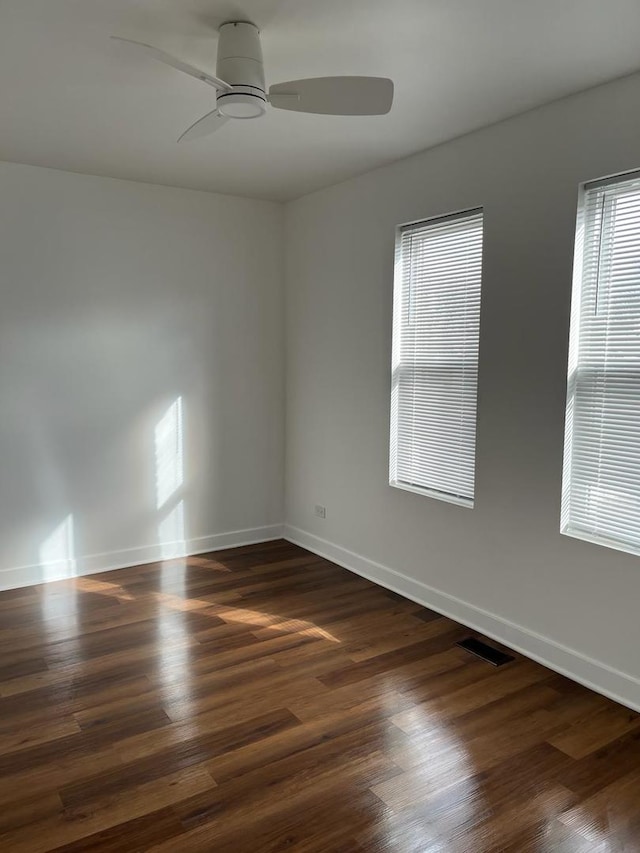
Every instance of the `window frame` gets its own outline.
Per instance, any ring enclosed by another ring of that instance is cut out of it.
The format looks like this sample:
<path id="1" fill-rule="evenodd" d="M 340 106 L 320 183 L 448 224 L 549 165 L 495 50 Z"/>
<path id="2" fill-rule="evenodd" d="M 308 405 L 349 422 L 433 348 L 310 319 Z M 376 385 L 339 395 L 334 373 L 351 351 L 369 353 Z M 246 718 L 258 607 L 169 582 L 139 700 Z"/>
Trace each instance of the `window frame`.
<path id="1" fill-rule="evenodd" d="M 586 249 L 588 191 L 619 185 L 632 180 L 640 181 L 640 169 L 635 169 L 626 172 L 582 183 L 579 188 L 578 193 L 572 276 L 565 410 L 562 475 L 560 526 L 561 535 L 632 555 L 640 556 L 640 546 L 621 539 L 598 533 L 594 533 L 572 526 L 571 507 L 575 399 L 580 350 L 580 338 L 584 331 L 581 322 L 581 305 L 585 297 L 584 260 Z M 598 301 L 598 282 L 596 286 L 596 306 Z M 638 401 L 640 406 L 640 381 L 638 387 Z"/>
<path id="2" fill-rule="evenodd" d="M 389 454 L 389 485 L 396 489 L 431 498 L 468 509 L 474 509 L 476 498 L 477 436 L 480 339 L 482 304 L 482 284 L 484 276 L 484 205 L 476 205 L 471 207 L 402 223 L 396 226 L 395 233 L 392 320 L 392 361 Z M 402 237 L 408 231 L 430 225 L 436 225 L 450 221 L 469 219 L 480 215 L 482 234 L 480 248 L 480 287 L 479 298 L 477 374 L 475 393 L 475 410 L 473 456 L 473 493 L 471 498 L 419 484 L 406 482 L 395 477 L 395 457 L 398 447 L 397 435 L 398 431 L 398 418 L 394 416 L 395 373 L 401 363 L 400 350 L 401 343 L 396 334 L 397 317 L 401 315 L 404 296 L 404 284 L 402 272 Z"/>

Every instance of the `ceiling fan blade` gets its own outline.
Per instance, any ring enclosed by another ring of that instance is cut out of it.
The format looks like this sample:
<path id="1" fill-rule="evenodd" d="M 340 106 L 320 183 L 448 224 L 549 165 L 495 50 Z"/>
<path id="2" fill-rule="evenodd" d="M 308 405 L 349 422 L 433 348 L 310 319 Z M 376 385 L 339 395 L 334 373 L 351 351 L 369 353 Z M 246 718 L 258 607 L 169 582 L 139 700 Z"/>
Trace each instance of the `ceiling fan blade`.
<path id="1" fill-rule="evenodd" d="M 219 129 L 228 121 L 227 117 L 220 114 L 216 109 L 202 117 L 193 124 L 179 137 L 178 142 L 189 141 L 209 135 Z"/>
<path id="2" fill-rule="evenodd" d="M 137 54 L 146 54 L 157 60 L 204 82 L 220 91 L 231 91 L 231 86 L 224 81 L 181 60 L 174 57 L 160 49 L 148 44 L 112 35 L 111 38 L 119 42 L 124 44 L 131 49 Z"/>
<path id="3" fill-rule="evenodd" d="M 389 113 L 393 99 L 393 83 L 389 78 L 356 76 L 337 76 L 302 79 L 276 84 L 269 88 L 269 101 L 275 108 L 310 113 L 338 115 L 377 115 Z"/>

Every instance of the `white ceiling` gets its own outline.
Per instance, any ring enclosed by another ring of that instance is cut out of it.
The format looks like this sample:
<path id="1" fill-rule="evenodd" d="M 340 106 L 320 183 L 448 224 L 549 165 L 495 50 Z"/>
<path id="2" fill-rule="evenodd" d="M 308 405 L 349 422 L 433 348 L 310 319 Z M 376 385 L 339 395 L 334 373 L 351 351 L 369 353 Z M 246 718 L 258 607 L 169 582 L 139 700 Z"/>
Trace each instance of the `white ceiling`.
<path id="1" fill-rule="evenodd" d="M 554 99 L 637 70 L 640 66 L 640 2 L 636 0 L 355 0 L 23 0 L 0 0 L 0 159 L 144 181 L 276 199 L 290 199 Z M 364 118 L 313 116 L 270 110 L 264 119 L 230 123 L 212 137 L 176 145 L 177 135 L 214 105 L 212 88 L 144 57 L 133 57 L 108 38 L 111 33 L 147 41 L 214 73 L 217 25 L 228 19 L 252 20 L 261 28 L 267 83 L 314 75 L 355 74 L 390 76 L 395 82 L 395 101 L 390 115 Z"/>

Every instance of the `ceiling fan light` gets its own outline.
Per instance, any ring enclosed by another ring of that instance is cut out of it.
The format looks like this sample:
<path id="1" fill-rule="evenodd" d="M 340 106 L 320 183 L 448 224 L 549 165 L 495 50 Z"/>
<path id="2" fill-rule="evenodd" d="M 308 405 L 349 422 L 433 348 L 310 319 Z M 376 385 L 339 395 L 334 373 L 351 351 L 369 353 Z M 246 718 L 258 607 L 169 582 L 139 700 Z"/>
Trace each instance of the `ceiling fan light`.
<path id="1" fill-rule="evenodd" d="M 266 110 L 266 102 L 263 96 L 256 94 L 244 92 L 231 92 L 220 94 L 217 100 L 217 105 L 219 113 L 230 118 L 244 119 L 257 118 L 264 114 Z"/>

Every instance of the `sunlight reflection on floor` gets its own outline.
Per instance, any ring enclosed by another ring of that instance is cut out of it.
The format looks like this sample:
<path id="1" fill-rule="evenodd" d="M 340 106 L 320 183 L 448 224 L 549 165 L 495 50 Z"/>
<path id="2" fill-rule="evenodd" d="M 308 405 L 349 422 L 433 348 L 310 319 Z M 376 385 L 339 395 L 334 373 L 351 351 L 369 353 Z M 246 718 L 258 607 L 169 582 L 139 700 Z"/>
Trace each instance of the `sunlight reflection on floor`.
<path id="1" fill-rule="evenodd" d="M 134 600 L 134 596 L 125 590 L 121 585 L 98 580 L 86 576 L 77 579 L 76 583 L 76 587 L 80 592 L 97 593 L 116 598 L 121 601 L 130 601 Z"/>
<path id="2" fill-rule="evenodd" d="M 328 640 L 333 643 L 340 643 L 340 639 L 328 631 L 307 620 L 285 617 L 260 611 L 220 604 L 208 600 L 188 597 L 186 583 L 189 559 L 162 563 L 160 567 L 160 591 L 145 591 L 143 598 L 152 600 L 161 606 L 157 612 L 162 615 L 162 608 L 182 613 L 207 608 L 214 615 L 229 623 L 240 623 L 267 628 L 282 632 Z M 116 583 L 83 576 L 75 581 L 76 588 L 82 592 L 96 593 L 117 598 L 122 601 L 133 601 L 137 598 L 124 587 Z M 201 567 L 205 560 L 201 557 L 198 562 Z M 163 587 L 171 591 L 163 591 Z"/>
<path id="3" fill-rule="evenodd" d="M 389 822 L 395 826 L 395 815 L 405 807 L 425 804 L 425 821 L 439 834 L 446 836 L 458 827 L 472 823 L 486 810 L 481 790 L 475 777 L 476 771 L 471 757 L 464 743 L 437 713 L 429 710 L 426 706 L 415 706 L 411 711 L 410 739 L 409 746 L 402 748 L 403 755 L 397 755 L 401 765 L 409 768 L 403 776 L 374 790 L 392 809 L 393 815 L 388 815 Z M 390 754 L 398 753 L 391 731 L 387 736 L 387 748 Z M 446 848 L 453 853 L 463 850 L 454 845 Z M 447 787 L 451 789 L 451 797 L 446 796 Z"/>

